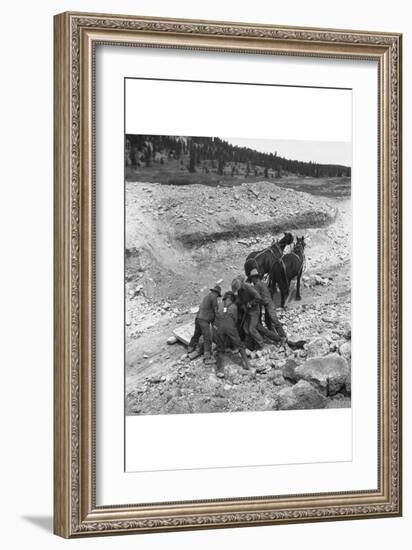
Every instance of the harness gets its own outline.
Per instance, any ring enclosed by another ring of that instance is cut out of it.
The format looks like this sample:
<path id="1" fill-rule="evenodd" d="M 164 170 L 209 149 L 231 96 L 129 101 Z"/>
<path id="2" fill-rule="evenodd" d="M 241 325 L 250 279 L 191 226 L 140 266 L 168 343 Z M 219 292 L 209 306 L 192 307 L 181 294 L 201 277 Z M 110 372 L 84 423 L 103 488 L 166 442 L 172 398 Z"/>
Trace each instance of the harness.
<path id="1" fill-rule="evenodd" d="M 303 249 L 302 251 L 302 257 L 298 256 L 298 255 L 295 251 L 291 251 L 290 254 L 295 255 L 301 263 L 301 266 L 302 272 L 306 266 L 306 259 L 303 253 Z M 281 260 L 283 263 L 282 257 Z"/>
<path id="2" fill-rule="evenodd" d="M 253 258 L 252 259 L 254 260 L 268 251 L 270 251 L 276 259 L 276 256 L 272 248 L 274 247 L 275 245 L 280 255 L 282 255 L 282 251 L 279 246 L 278 243 L 274 243 L 274 244 L 269 247 L 268 247 L 259 253 Z"/>

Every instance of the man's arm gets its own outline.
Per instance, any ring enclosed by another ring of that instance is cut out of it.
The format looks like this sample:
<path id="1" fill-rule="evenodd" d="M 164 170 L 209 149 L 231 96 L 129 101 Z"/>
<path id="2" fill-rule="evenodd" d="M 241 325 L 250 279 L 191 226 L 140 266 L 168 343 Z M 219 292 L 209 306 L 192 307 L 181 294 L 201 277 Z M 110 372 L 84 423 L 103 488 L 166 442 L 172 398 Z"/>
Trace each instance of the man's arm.
<path id="1" fill-rule="evenodd" d="M 213 292 L 212 300 L 211 302 L 213 313 L 213 318 L 212 323 L 214 319 L 215 319 L 218 312 L 218 299 L 217 295 Z"/>
<path id="2" fill-rule="evenodd" d="M 260 294 L 252 285 L 248 285 L 249 295 L 249 303 L 252 302 L 259 304 L 263 303 L 263 301 Z"/>
<path id="3" fill-rule="evenodd" d="M 260 295 L 263 305 L 267 306 L 272 300 L 268 287 L 264 282 L 260 281 L 259 283 L 259 287 L 258 287 Z"/>

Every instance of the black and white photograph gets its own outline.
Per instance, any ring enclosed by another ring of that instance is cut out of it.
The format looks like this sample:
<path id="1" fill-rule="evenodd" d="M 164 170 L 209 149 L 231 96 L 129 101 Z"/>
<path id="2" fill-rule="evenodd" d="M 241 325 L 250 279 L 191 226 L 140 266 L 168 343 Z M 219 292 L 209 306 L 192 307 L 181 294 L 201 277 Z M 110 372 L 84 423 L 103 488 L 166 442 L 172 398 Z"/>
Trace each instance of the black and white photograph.
<path id="1" fill-rule="evenodd" d="M 125 327 L 125 414 L 129 416 L 347 408 L 351 407 L 351 257 L 352 223 L 351 188 L 352 143 L 303 140 L 213 136 L 147 135 L 126 133 L 124 153 L 125 193 L 124 309 Z"/>

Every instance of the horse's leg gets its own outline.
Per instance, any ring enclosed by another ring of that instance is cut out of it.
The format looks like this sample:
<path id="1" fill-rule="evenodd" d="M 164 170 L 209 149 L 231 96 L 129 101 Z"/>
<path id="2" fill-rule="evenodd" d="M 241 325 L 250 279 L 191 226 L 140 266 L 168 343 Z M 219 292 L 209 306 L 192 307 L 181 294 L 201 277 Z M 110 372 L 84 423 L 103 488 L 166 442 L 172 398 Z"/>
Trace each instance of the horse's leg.
<path id="1" fill-rule="evenodd" d="M 287 299 L 287 295 L 284 288 L 280 288 L 281 300 L 281 307 L 284 308 L 285 308 L 285 300 Z"/>
<path id="2" fill-rule="evenodd" d="M 296 293 L 296 300 L 299 301 L 301 300 L 300 289 L 300 283 L 303 269 L 301 268 L 297 276 Z"/>
<path id="3" fill-rule="evenodd" d="M 281 296 L 281 307 L 284 308 L 286 307 L 286 304 L 288 300 L 289 294 L 289 285 L 286 280 L 286 282 L 284 283 L 279 283 L 279 287 Z"/>

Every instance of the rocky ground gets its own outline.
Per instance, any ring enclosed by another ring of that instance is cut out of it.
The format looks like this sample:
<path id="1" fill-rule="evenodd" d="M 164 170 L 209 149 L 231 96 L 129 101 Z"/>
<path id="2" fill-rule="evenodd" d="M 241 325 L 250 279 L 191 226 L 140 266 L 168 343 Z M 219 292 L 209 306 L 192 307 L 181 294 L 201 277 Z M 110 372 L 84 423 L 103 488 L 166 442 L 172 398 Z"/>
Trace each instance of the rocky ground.
<path id="1" fill-rule="evenodd" d="M 234 187 L 211 188 L 203 185 L 176 186 L 131 182 L 126 185 L 126 414 L 150 414 L 337 407 L 350 406 L 350 200 L 339 193 L 334 197 L 329 187 L 327 197 L 311 193 L 311 186 L 304 192 L 270 182 L 247 183 Z M 294 351 L 287 346 L 267 345 L 262 352 L 251 352 L 251 370 L 242 369 L 239 356 L 227 353 L 224 379 L 216 378 L 213 367 L 205 366 L 200 358 L 190 361 L 182 344 L 167 345 L 166 341 L 177 327 L 193 322 L 198 303 L 209 287 L 219 280 L 224 290 L 228 289 L 234 276 L 243 272 L 244 260 L 250 251 L 266 248 L 281 232 L 288 230 L 297 235 L 305 234 L 308 243 L 301 302 L 295 302 L 293 287 L 286 310 L 277 310 L 291 340 L 306 340 L 305 349 Z M 298 189 L 307 189 L 302 181 Z"/>

